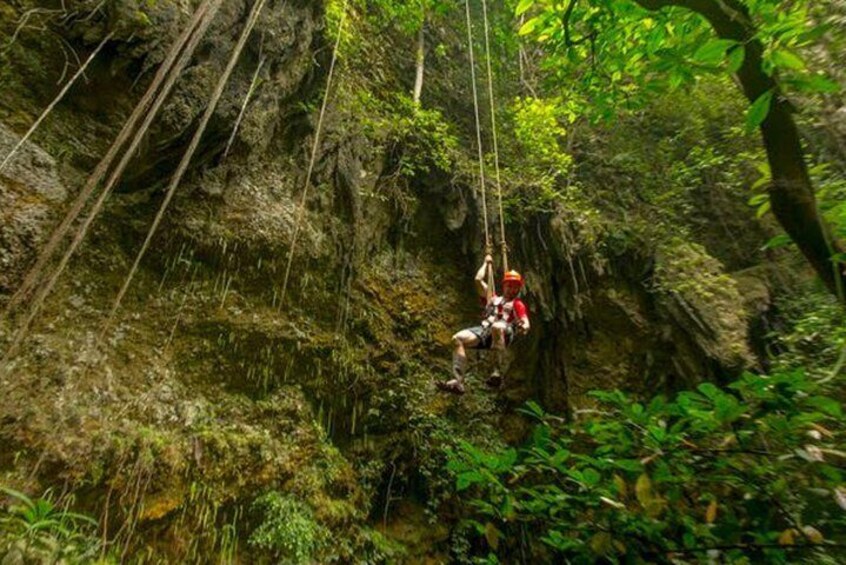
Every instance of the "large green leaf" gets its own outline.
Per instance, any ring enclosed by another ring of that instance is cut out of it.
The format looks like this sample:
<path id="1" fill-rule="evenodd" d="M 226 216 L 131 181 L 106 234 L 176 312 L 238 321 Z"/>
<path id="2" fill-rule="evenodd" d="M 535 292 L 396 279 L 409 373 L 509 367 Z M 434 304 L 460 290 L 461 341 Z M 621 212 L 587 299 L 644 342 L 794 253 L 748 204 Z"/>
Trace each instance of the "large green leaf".
<path id="1" fill-rule="evenodd" d="M 526 21 L 520 28 L 517 35 L 523 36 L 531 34 L 535 29 L 541 22 L 541 17 L 535 17 Z"/>
<path id="2" fill-rule="evenodd" d="M 518 16 L 521 15 L 530 9 L 534 4 L 534 0 L 520 0 L 515 10 L 515 14 Z"/>
<path id="3" fill-rule="evenodd" d="M 738 45 L 728 52 L 728 71 L 732 73 L 739 71 L 745 59 L 746 51 L 744 45 Z"/>
<path id="4" fill-rule="evenodd" d="M 772 53 L 772 60 L 775 65 L 780 68 L 792 70 L 801 70 L 805 68 L 805 64 L 799 56 L 792 52 L 787 50 L 777 50 Z"/>
<path id="5" fill-rule="evenodd" d="M 840 91 L 840 86 L 835 82 L 821 75 L 810 75 L 791 78 L 789 84 L 802 92 L 832 94 Z"/>
<path id="6" fill-rule="evenodd" d="M 714 39 L 699 47 L 694 54 L 693 59 L 700 64 L 709 65 L 715 65 L 720 63 L 725 57 L 728 50 L 733 47 L 740 44 L 737 41 L 728 39 Z"/>
<path id="7" fill-rule="evenodd" d="M 752 130 L 758 127 L 763 123 L 770 111 L 774 91 L 772 89 L 765 92 L 754 101 L 747 111 L 746 120 L 746 125 L 748 130 Z"/>

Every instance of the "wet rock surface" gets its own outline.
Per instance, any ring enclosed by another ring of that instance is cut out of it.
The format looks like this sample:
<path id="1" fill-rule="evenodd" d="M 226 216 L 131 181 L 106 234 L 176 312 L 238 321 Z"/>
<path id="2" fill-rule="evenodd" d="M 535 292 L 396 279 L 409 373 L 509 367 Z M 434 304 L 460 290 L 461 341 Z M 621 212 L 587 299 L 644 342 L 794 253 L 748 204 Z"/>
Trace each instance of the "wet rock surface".
<path id="1" fill-rule="evenodd" d="M 389 149 L 352 126 L 362 117 L 339 101 L 331 106 L 303 219 L 297 213 L 316 124 L 313 108 L 328 66 L 322 2 L 268 2 L 193 164 L 111 332 L 99 340 L 108 310 L 161 200 L 159 189 L 169 178 L 249 10 L 249 2 L 227 2 L 136 158 L 127 177 L 5 377 L 0 408 L 0 480 L 34 492 L 60 484 L 79 493 L 85 509 L 101 515 L 120 546 L 172 560 L 209 559 L 223 542 L 209 533 L 239 520 L 247 540 L 253 500 L 271 489 L 303 499 L 333 538 L 319 558 L 342 561 L 385 550 L 379 535 L 402 541 L 413 558 L 443 558 L 450 540 L 442 527 L 427 527 L 436 510 L 449 509 L 449 479 L 441 472 L 446 447 L 464 437 L 483 443 L 520 442 L 528 425 L 515 409 L 531 398 L 562 414 L 586 405 L 589 389 L 618 387 L 636 391 L 670 390 L 752 367 L 747 328 L 770 301 L 765 287 L 736 283 L 702 246 L 627 243 L 609 251 L 608 221 L 563 204 L 554 211 L 509 221 L 513 261 L 525 274 L 535 329 L 511 349 L 507 376 L 501 392 L 483 392 L 490 367 L 486 355 L 472 355 L 467 394 L 460 399 L 438 395 L 433 382 L 447 377 L 452 332 L 475 323 L 479 314 L 471 279 L 481 259 L 480 197 L 457 171 L 433 171 L 398 190 Z M 0 176 L 0 296 L 9 297 L 61 209 L 108 145 L 197 2 L 159 2 L 146 6 L 121 0 L 83 21 L 85 1 L 65 4 L 75 16 L 53 30 L 81 49 L 92 48 L 111 28 L 118 31 L 106 57 Z M 16 141 L 62 72 L 42 43 L 25 37 L 15 48 L 35 59 L 3 70 L 11 94 L 0 102 L 0 156 Z M 231 156 L 221 156 L 259 61 L 263 71 Z M 12 29 L 21 9 L 0 1 L 3 30 Z M 297 239 L 290 288 L 280 293 L 295 232 Z M 0 321 L 0 339 L 7 344 L 16 320 Z M 253 549 L 243 542 L 245 561 Z"/>

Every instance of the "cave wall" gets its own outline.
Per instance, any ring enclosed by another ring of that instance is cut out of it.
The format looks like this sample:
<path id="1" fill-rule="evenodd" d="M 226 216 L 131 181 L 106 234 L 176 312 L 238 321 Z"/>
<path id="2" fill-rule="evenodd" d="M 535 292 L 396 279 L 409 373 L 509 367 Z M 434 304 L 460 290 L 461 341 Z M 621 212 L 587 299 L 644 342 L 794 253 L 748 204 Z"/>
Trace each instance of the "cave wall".
<path id="1" fill-rule="evenodd" d="M 293 234 L 329 56 L 321 1 L 268 2 L 181 189 L 121 310 L 120 318 L 103 343 L 98 339 L 103 320 L 162 198 L 161 188 L 168 180 L 249 10 L 248 1 L 227 1 L 94 231 L 35 325 L 22 354 L 5 370 L 0 408 L 0 479 L 35 493 L 53 485 L 78 493 L 81 506 L 100 517 L 123 550 L 184 559 L 218 552 L 220 540 L 208 538 L 209 522 L 192 518 L 203 508 L 216 526 L 241 518 L 244 541 L 254 520 L 250 504 L 260 493 L 275 489 L 307 502 L 320 526 L 333 536 L 318 558 L 344 560 L 366 552 L 386 558 L 382 535 L 435 557 L 448 551 L 448 529 L 425 527 L 425 513 L 457 514 L 449 505 L 449 479 L 443 472 L 444 449 L 464 437 L 481 443 L 520 442 L 528 425 L 515 409 L 531 398 L 564 415 L 589 405 L 588 390 L 616 386 L 639 392 L 670 391 L 707 379 L 719 379 L 757 365 L 748 343 L 748 326 L 770 300 L 766 281 L 753 284 L 758 294 L 750 295 L 703 246 L 684 241 L 612 243 L 617 217 L 601 209 L 592 215 L 562 203 L 551 211 L 509 219 L 513 262 L 527 275 L 526 299 L 535 318 L 533 333 L 513 346 L 505 388 L 496 394 L 483 389 L 487 358 L 473 355 L 469 394 L 462 398 L 439 396 L 433 382 L 448 376 L 451 334 L 479 316 L 471 280 L 482 254 L 480 194 L 453 171 L 430 170 L 397 189 L 390 150 L 360 128 L 361 111 L 340 95 L 330 106 L 295 256 L 291 286 L 283 302 L 280 289 Z M 66 205 L 112 139 L 197 2 L 140 3 L 120 0 L 89 13 L 90 3 L 68 1 L 62 18 L 45 21 L 45 33 L 21 33 L 4 56 L 0 105 L 0 151 L 6 152 L 49 101 L 64 70 L 63 42 L 83 55 L 116 29 L 103 55 L 10 166 L 0 173 L 0 300 L 7 301 Z M 470 108 L 454 103 L 454 67 L 433 76 L 434 100 L 452 101 L 447 114 L 466 123 Z M 265 59 L 259 86 L 239 131 L 234 153 L 221 156 L 260 57 Z M 29 4 L 0 1 L 0 22 L 10 38 Z M 10 342 L 16 317 L 0 323 L 0 339 Z M 343 77 L 354 82 L 355 65 Z M 245 555 L 258 550 L 243 542 Z"/>

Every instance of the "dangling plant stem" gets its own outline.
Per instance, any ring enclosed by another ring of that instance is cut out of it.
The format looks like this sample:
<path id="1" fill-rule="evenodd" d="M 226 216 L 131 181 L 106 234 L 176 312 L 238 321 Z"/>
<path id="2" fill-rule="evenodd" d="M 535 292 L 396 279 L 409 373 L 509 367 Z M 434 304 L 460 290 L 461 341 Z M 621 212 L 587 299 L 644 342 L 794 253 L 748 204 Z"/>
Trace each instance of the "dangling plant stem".
<path id="1" fill-rule="evenodd" d="M 226 158 L 235 139 L 241 123 L 245 114 L 249 102 L 258 83 L 260 72 L 265 62 L 265 58 L 262 58 L 259 62 L 255 72 L 236 121 L 234 127 L 223 154 L 223 158 Z"/>
<path id="2" fill-rule="evenodd" d="M 143 137 L 208 28 L 216 13 L 222 0 L 209 0 L 199 8 L 191 26 L 175 45 L 174 58 L 169 57 L 162 65 L 166 70 L 160 69 L 147 92 L 107 155 L 94 172 L 83 190 L 87 195 L 80 194 L 69 213 L 56 231 L 39 259 L 41 266 L 37 263 L 29 275 L 33 285 L 63 237 L 84 206 L 87 196 L 91 195 L 113 159 L 135 125 L 143 113 L 144 119 L 118 165 L 111 174 L 99 197 L 77 231 L 74 238 L 50 278 L 41 288 L 31 303 L 27 314 L 0 363 L 3 368 L 17 352 L 27 335 L 30 326 L 39 313 L 44 302 L 63 273 L 72 256 L 82 243 L 91 225 L 140 144 Z M 152 98 L 159 86 L 163 87 L 150 108 L 148 96 Z M 182 41 L 183 37 L 189 40 L 186 46 Z M 184 46 L 184 51 L 179 55 L 178 50 Z M 177 54 L 180 58 L 173 64 Z M 166 81 L 161 86 L 161 78 Z M 132 123 L 133 128 L 128 127 Z"/>
<path id="3" fill-rule="evenodd" d="M 310 160 L 305 180 L 303 192 L 299 206 L 284 276 L 279 302 L 281 308 L 284 303 L 286 295 L 297 241 L 301 226 L 305 213 L 308 191 L 316 162 L 325 114 L 327 108 L 331 85 L 347 13 L 348 0 L 345 0 L 343 7 L 336 40 L 328 73 L 326 87 L 313 142 Z"/>
<path id="4" fill-rule="evenodd" d="M 44 120 L 53 110 L 64 97 L 79 77 L 83 75 L 86 69 L 106 44 L 114 36 L 114 32 L 110 32 L 101 42 L 84 63 L 65 85 L 59 93 L 43 112 L 0 164 L 0 172 L 6 167 L 23 145 L 27 142 Z"/>
<path id="5" fill-rule="evenodd" d="M 158 70 L 152 82 L 104 157 L 99 163 L 76 198 L 60 224 L 53 232 L 34 265 L 29 271 L 17 292 L 13 295 L 6 309 L 6 315 L 10 312 L 26 298 L 37 284 L 46 265 L 52 258 L 71 225 L 78 217 L 123 146 L 135 130 L 138 123 L 148 110 L 151 102 L 171 70 L 175 61 L 205 15 L 208 8 L 215 0 L 205 0 L 196 11 L 189 25 L 171 48 Z"/>
<path id="6" fill-rule="evenodd" d="M 214 112 L 243 49 L 254 27 L 266 0 L 256 0 L 247 22 L 223 74 L 219 80 L 204 114 L 184 155 L 168 187 L 163 201 L 130 270 L 117 296 L 104 325 L 102 337 L 108 330 L 142 260 L 171 200 L 183 177 L 197 148 L 210 119 Z"/>

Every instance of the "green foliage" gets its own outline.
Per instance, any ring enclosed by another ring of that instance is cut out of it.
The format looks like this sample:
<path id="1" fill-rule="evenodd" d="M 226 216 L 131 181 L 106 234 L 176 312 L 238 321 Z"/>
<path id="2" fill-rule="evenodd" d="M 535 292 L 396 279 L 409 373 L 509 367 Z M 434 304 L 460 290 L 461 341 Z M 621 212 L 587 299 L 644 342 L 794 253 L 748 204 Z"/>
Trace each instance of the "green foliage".
<path id="1" fill-rule="evenodd" d="M 819 163 L 809 168 L 809 174 L 816 189 L 817 202 L 821 211 L 829 226 L 833 228 L 835 237 L 842 239 L 846 236 L 846 178 L 839 172 L 826 163 Z M 757 192 L 748 200 L 749 205 L 756 208 L 756 214 L 759 218 L 770 212 L 770 201 L 768 193 L 762 191 L 771 183 L 772 179 L 769 165 L 764 162 L 757 163 L 759 177 L 752 186 L 752 190 Z M 776 247 L 784 245 L 791 241 L 784 233 L 768 243 L 766 247 Z M 833 259 L 842 263 L 846 261 L 846 257 L 837 256 Z"/>
<path id="2" fill-rule="evenodd" d="M 775 367 L 805 366 L 810 375 L 820 378 L 827 378 L 842 367 L 836 367 L 843 353 L 843 348 L 846 343 L 846 314 L 841 306 L 833 296 L 819 289 L 815 292 L 809 292 L 805 289 L 801 289 L 792 295 L 778 297 L 776 305 L 786 323 L 786 327 L 770 335 L 770 351 L 779 355 L 773 355 L 773 362 Z"/>
<path id="3" fill-rule="evenodd" d="M 394 162 L 397 174 L 409 178 L 430 172 L 432 167 L 445 171 L 451 170 L 458 158 L 459 142 L 452 127 L 438 110 L 429 110 L 416 105 L 411 98 L 403 94 L 397 94 L 389 101 L 381 101 L 366 93 L 360 93 L 360 101 L 369 115 L 364 124 L 366 133 L 373 137 L 381 136 L 388 143 L 388 153 Z"/>
<path id="4" fill-rule="evenodd" d="M 378 14 L 378 19 L 383 23 L 392 22 L 407 35 L 417 32 L 427 17 L 437 16 L 442 17 L 454 7 L 453 3 L 443 0 L 415 0 L 407 1 L 385 0 L 376 0 L 368 3 L 372 5 L 370 12 Z"/>
<path id="5" fill-rule="evenodd" d="M 509 201 L 516 199 L 521 210 L 544 210 L 549 208 L 552 202 L 560 199 L 560 189 L 563 180 L 569 172 L 572 164 L 572 157 L 564 150 L 563 145 L 567 132 L 563 124 L 565 120 L 570 123 L 574 122 L 580 111 L 559 98 L 547 99 L 525 97 L 516 99 L 512 108 L 513 132 L 517 159 L 520 164 L 519 171 L 511 171 L 511 184 L 519 188 L 510 195 Z"/>
<path id="6" fill-rule="evenodd" d="M 252 507 L 263 515 L 263 521 L 251 534 L 248 541 L 250 545 L 269 551 L 277 558 L 286 563 L 311 563 L 314 554 L 327 535 L 327 531 L 315 521 L 312 511 L 300 501 L 276 491 L 271 491 L 257 498 Z"/>
<path id="7" fill-rule="evenodd" d="M 558 81 L 572 87 L 574 75 L 582 78 L 576 82 L 591 100 L 595 117 L 611 118 L 622 107 L 638 104 L 655 91 L 673 89 L 693 83 L 698 77 L 709 74 L 737 72 L 745 59 L 745 47 L 730 39 L 717 38 L 709 24 L 696 13 L 683 7 L 672 7 L 657 11 L 646 10 L 633 0 L 591 0 L 584 2 L 552 2 L 523 0 L 517 7 L 517 13 L 529 17 L 518 31 L 520 35 L 531 37 L 546 47 L 547 65 L 555 71 Z M 810 94 L 837 91 L 837 85 L 826 77 L 810 69 L 803 58 L 802 51 L 817 42 L 828 30 L 809 14 L 814 2 L 808 0 L 786 3 L 779 0 L 743 0 L 759 39 L 765 47 L 762 70 L 775 78 L 787 92 Z M 768 114 L 773 93 L 769 92 L 754 102 L 749 110 L 747 122 L 750 127 L 758 126 Z M 568 7 L 573 11 L 563 26 Z"/>
<path id="8" fill-rule="evenodd" d="M 602 558 L 615 562 L 662 561 L 673 555 L 684 560 L 714 559 L 734 563 L 749 562 L 749 558 L 781 563 L 800 555 L 817 560 L 833 559 L 837 548 L 828 543 L 843 543 L 846 503 L 841 464 L 842 451 L 838 439 L 843 407 L 820 385 L 800 371 L 789 371 L 767 376 L 747 374 L 724 390 L 708 382 L 671 400 L 658 396 L 645 405 L 619 391 L 592 393 L 599 405 L 572 425 L 546 414 L 535 404 L 525 411 L 539 421 L 525 448 L 485 452 L 463 443 L 448 465 L 456 480 L 456 488 L 473 510 L 468 522 L 486 540 L 490 555 L 507 562 L 527 532 L 532 553 L 587 563 Z"/>
<path id="9" fill-rule="evenodd" d="M 710 256 L 702 246 L 679 238 L 674 238 L 662 246 L 656 266 L 654 280 L 657 289 L 664 292 L 695 296 L 708 300 L 728 292 L 736 296 L 736 285 L 731 277 L 724 273 L 724 269 L 720 262 Z"/>
<path id="10" fill-rule="evenodd" d="M 0 560 L 4 563 L 32 562 L 53 563 L 90 563 L 98 560 L 102 552 L 102 547 L 97 531 L 97 522 L 90 517 L 69 511 L 66 507 L 60 507 L 47 495 L 43 498 L 33 499 L 18 491 L 0 486 L 0 491 L 7 499 L 7 503 L 0 510 Z"/>

